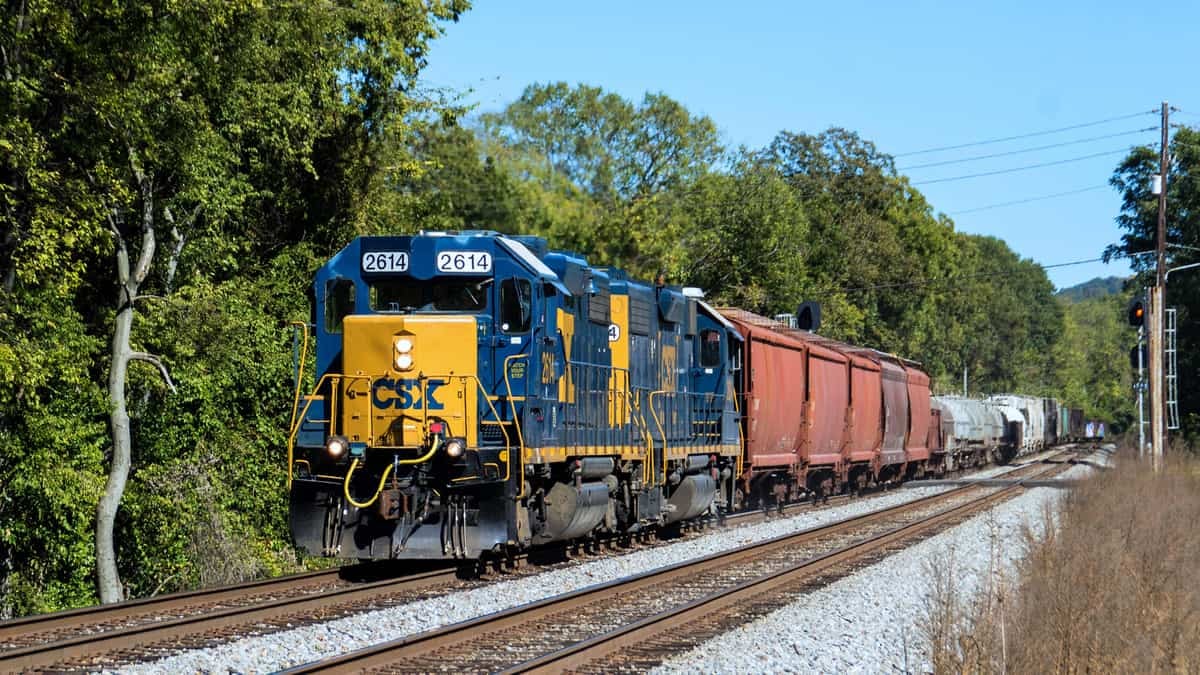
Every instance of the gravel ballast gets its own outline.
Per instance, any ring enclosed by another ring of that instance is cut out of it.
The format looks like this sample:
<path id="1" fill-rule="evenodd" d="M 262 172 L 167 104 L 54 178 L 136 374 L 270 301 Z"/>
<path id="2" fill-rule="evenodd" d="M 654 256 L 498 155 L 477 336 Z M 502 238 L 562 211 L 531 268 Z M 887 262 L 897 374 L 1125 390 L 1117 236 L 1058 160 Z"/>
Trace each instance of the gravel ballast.
<path id="1" fill-rule="evenodd" d="M 949 487 L 901 489 L 866 499 L 755 524 L 716 530 L 697 538 L 592 561 L 521 578 L 491 584 L 420 601 L 265 635 L 248 637 L 211 648 L 188 651 L 152 662 L 124 667 L 120 671 L 134 673 L 222 672 L 266 673 L 328 657 L 608 581 L 859 515 L 946 491 Z M 985 478 L 1008 469 L 994 467 L 971 476 Z"/>
<path id="2" fill-rule="evenodd" d="M 920 626 L 926 615 L 931 569 L 949 575 L 962 597 L 972 597 L 990 573 L 1012 574 L 1023 553 L 1022 531 L 1025 526 L 1043 527 L 1046 505 L 1055 504 L 1063 493 L 1055 488 L 1038 488 L 1001 504 L 987 512 L 808 595 L 794 603 L 707 642 L 664 663 L 655 673 L 698 672 L 740 673 L 765 672 L 832 673 L 929 672 L 928 651 Z M 1069 470 L 1063 478 L 1083 478 L 1091 469 L 1082 465 Z"/>

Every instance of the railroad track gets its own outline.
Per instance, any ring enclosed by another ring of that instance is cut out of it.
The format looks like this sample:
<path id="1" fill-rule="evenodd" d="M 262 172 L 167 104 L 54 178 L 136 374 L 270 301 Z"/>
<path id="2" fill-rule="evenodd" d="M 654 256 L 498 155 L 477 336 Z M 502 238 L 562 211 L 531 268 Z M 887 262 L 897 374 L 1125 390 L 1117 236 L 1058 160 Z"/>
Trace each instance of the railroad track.
<path id="1" fill-rule="evenodd" d="M 419 597 L 422 591 L 449 586 L 457 580 L 456 569 L 434 569 L 397 578 L 357 580 L 343 570 L 333 569 L 237 585 L 19 619 L 0 624 L 0 673 L 45 668 L 70 669 L 140 660 L 187 647 L 217 642 L 244 634 L 249 626 L 267 633 L 273 624 L 283 626 L 296 621 L 310 622 L 336 617 L 365 603 L 387 604 L 393 599 Z"/>
<path id="2" fill-rule="evenodd" d="M 187 649 L 209 646 L 250 634 L 261 634 L 363 611 L 409 602 L 471 585 L 460 570 L 453 567 L 387 577 L 387 565 L 372 564 L 332 569 L 218 588 L 21 618 L 0 623 L 0 672 L 44 668 L 67 669 L 120 664 L 154 659 Z M 754 511 L 730 515 L 726 523 L 741 525 L 779 517 L 775 512 Z M 586 559 L 595 559 L 595 554 L 626 553 L 629 547 L 608 542 L 587 553 Z M 551 563 L 570 561 L 570 549 L 541 553 Z M 787 505 L 785 516 L 821 507 L 809 503 Z M 847 495 L 830 497 L 830 506 L 850 500 Z M 521 571 L 527 573 L 554 568 L 553 564 Z M 704 532 L 703 524 L 686 533 L 685 537 Z M 636 548 L 650 540 L 632 543 Z"/>
<path id="3" fill-rule="evenodd" d="M 397 672 L 561 672 L 568 669 L 589 672 L 644 671 L 660 663 L 665 657 L 691 647 L 731 627 L 782 606 L 807 591 L 826 584 L 959 523 L 1025 489 L 1019 483 L 1004 489 L 967 486 L 890 508 L 561 595 L 289 670 L 288 673 Z M 1047 479 L 1070 468 L 1068 462 L 1045 466 L 1027 465 L 1006 476 Z"/>

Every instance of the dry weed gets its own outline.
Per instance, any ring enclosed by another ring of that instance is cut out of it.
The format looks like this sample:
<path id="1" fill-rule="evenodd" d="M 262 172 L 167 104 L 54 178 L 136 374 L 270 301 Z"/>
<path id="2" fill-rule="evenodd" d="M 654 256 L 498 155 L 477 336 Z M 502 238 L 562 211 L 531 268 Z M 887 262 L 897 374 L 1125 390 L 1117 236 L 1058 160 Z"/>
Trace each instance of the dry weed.
<path id="1" fill-rule="evenodd" d="M 1044 527 L 1027 529 L 1023 536 L 1027 553 L 1011 586 L 1002 578 L 990 579 L 975 598 L 961 598 L 934 574 L 925 628 L 936 673 L 1025 672 L 1081 673 L 1086 672 L 1200 672 L 1200 482 L 1200 462 L 1185 453 L 1176 453 L 1158 474 L 1127 451 L 1116 458 L 1115 466 L 1074 487 L 1065 496 L 1057 512 L 1047 511 Z"/>

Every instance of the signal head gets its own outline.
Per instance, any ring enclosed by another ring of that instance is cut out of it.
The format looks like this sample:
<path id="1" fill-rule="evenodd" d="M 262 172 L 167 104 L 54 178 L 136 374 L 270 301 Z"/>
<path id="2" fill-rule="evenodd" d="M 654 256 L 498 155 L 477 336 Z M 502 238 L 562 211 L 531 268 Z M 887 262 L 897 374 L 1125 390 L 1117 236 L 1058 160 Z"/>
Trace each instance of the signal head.
<path id="1" fill-rule="evenodd" d="M 1129 303 L 1128 314 L 1128 324 L 1135 327 L 1140 327 L 1144 325 L 1146 311 L 1144 299 L 1141 297 L 1136 297 Z"/>

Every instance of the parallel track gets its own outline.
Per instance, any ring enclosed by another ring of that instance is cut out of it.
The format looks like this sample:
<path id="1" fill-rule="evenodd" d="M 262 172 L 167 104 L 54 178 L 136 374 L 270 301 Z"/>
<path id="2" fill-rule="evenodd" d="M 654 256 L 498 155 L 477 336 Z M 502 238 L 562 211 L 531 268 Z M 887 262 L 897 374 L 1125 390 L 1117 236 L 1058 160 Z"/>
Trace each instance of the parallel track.
<path id="1" fill-rule="evenodd" d="M 234 630 L 262 623 L 310 622 L 338 616 L 345 611 L 365 604 L 385 602 L 392 596 L 418 594 L 423 590 L 445 587 L 456 582 L 456 569 L 423 572 L 393 579 L 348 584 L 329 572 L 298 575 L 228 588 L 215 591 L 202 591 L 105 607 L 31 618 L 13 625 L 4 624 L 7 640 L 20 641 L 21 646 L 0 651 L 0 672 L 53 667 L 67 669 L 124 660 L 122 655 L 137 656 L 157 651 L 143 649 L 160 645 L 189 646 L 185 638 L 197 638 L 203 644 L 242 632 Z M 17 634 L 23 626 L 27 632 Z"/>
<path id="2" fill-rule="evenodd" d="M 375 670 L 386 672 L 521 672 L 525 671 L 556 672 L 580 668 L 602 672 L 629 669 L 643 671 L 683 646 L 677 638 L 682 633 L 690 643 L 721 631 L 727 622 L 719 618 L 732 612 L 740 620 L 747 603 L 784 604 L 796 591 L 829 582 L 966 519 L 1024 489 L 1018 484 L 1000 490 L 967 486 L 890 508 L 542 600 L 286 671 L 290 673 L 336 673 Z M 1048 468 L 1024 467 L 1011 473 L 1036 473 L 1040 479 L 1066 471 L 1070 464 L 1056 464 Z M 648 645 L 649 654 L 625 655 L 624 651 L 639 645 Z M 683 625 L 695 626 L 707 622 L 708 626 L 681 631 Z"/>
<path id="3" fill-rule="evenodd" d="M 265 633 L 303 623 L 312 623 L 359 611 L 405 602 L 465 585 L 460 569 L 440 569 L 379 579 L 381 565 L 371 564 L 319 571 L 216 588 L 22 618 L 0 623 L 0 671 L 55 667 L 66 668 L 137 661 L 173 653 L 183 649 L 217 643 L 251 632 Z M 779 517 L 776 512 L 753 511 L 729 515 L 727 524 L 749 524 Z M 820 507 L 807 502 L 786 506 L 785 515 Z M 609 542 L 593 552 L 608 550 L 623 554 L 630 549 Z M 846 494 L 829 498 L 830 506 L 851 500 Z M 567 549 L 550 553 L 552 560 L 561 560 L 570 555 Z M 691 532 L 702 532 L 706 525 L 698 525 Z"/>

